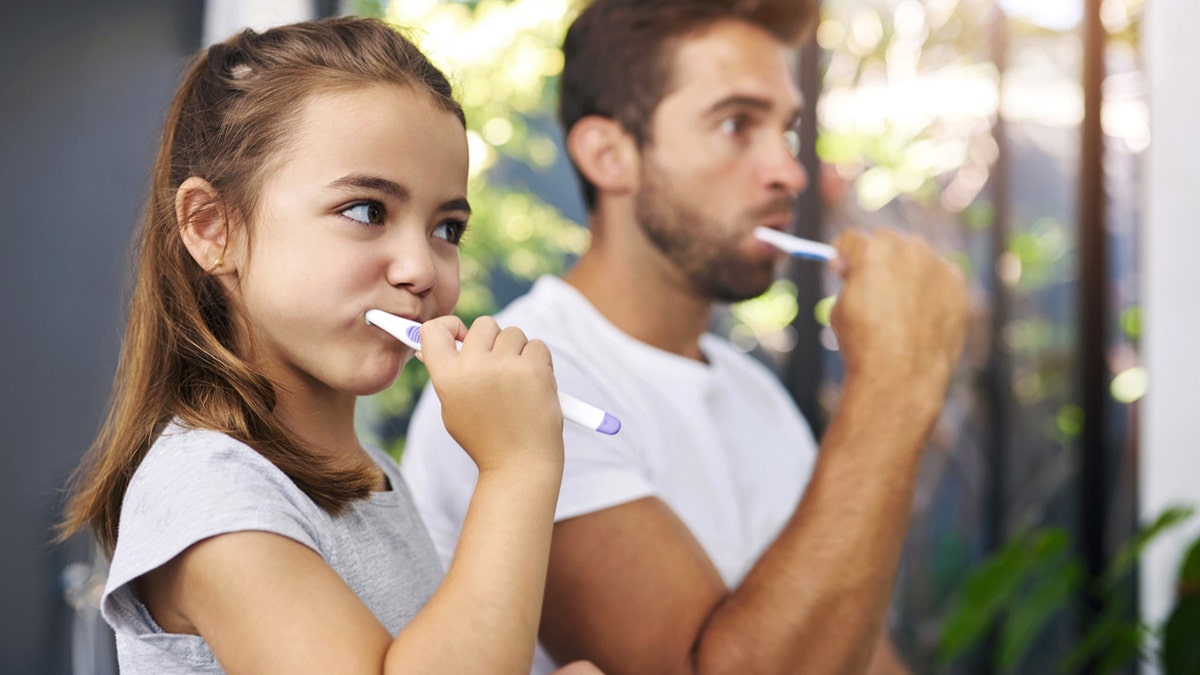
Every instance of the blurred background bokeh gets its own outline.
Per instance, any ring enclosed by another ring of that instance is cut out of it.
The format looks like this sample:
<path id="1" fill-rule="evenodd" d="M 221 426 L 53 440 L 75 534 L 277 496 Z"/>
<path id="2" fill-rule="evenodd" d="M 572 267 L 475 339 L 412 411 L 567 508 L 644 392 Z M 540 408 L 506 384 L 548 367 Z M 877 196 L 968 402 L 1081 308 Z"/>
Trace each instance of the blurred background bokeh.
<path id="1" fill-rule="evenodd" d="M 1200 117 L 1200 51 L 1186 26 L 1200 26 L 1190 0 L 824 0 L 816 37 L 798 53 L 797 72 L 807 103 L 802 156 L 814 187 L 800 201 L 795 230 L 829 242 L 847 227 L 893 228 L 924 236 L 968 274 L 974 305 L 971 341 L 924 464 L 887 624 L 914 672 L 1159 672 L 1167 616 L 1180 617 L 1197 596 L 1177 596 L 1176 579 L 1182 553 L 1200 530 L 1200 460 L 1190 446 L 1199 437 L 1200 366 L 1188 348 L 1200 329 L 1200 306 L 1190 296 L 1200 239 L 1187 219 L 1200 205 L 1189 183 L 1200 145 L 1189 127 Z M 467 113 L 474 217 L 463 247 L 464 319 L 496 310 L 542 274 L 560 272 L 587 243 L 584 212 L 554 118 L 559 44 L 578 3 L 572 0 L 109 0 L 107 2 L 13 3 L 0 10 L 0 192 L 4 196 L 0 672 L 112 673 L 111 637 L 95 615 L 105 565 L 81 537 L 64 547 L 49 543 L 62 484 L 99 425 L 118 350 L 128 288 L 130 242 L 164 110 L 189 53 L 244 27 L 345 13 L 379 16 L 402 26 L 451 76 Z M 836 408 L 841 381 L 836 339 L 827 326 L 836 281 L 811 262 L 798 262 L 760 299 L 719 309 L 711 327 L 777 370 L 818 432 Z M 415 362 L 395 386 L 363 403 L 359 427 L 365 437 L 400 456 L 410 410 L 426 376 Z M 1173 623 L 1200 635 L 1200 623 Z"/>

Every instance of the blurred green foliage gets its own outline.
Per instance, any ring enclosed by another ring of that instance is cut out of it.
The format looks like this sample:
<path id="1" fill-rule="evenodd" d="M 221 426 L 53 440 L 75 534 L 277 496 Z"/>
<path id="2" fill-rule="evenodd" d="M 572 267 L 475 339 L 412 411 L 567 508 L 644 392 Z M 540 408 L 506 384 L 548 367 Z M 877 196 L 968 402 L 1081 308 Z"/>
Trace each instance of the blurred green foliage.
<path id="1" fill-rule="evenodd" d="M 1082 109 L 1081 45 L 1078 26 L 1053 26 L 1037 20 L 1075 5 L 1024 0 L 824 0 L 817 35 L 823 58 L 817 153 L 826 168 L 820 184 L 828 213 L 826 237 L 845 227 L 892 228 L 913 232 L 930 241 L 965 271 L 978 305 L 962 378 L 954 383 L 932 451 L 926 489 L 947 499 L 913 515 L 913 540 L 897 585 L 900 644 L 919 673 L 936 667 L 933 652 L 941 650 L 941 667 L 967 673 L 980 664 L 965 657 L 946 665 L 945 649 L 992 639 L 997 653 L 986 655 L 998 668 L 1021 672 L 1041 672 L 1073 649 L 1070 614 L 1084 593 L 1099 593 L 1085 582 L 1068 526 L 1011 532 L 1011 523 L 1062 523 L 1078 481 L 1074 462 L 1084 421 L 1077 380 L 1078 327 L 1076 312 L 1078 261 L 1072 145 L 1047 141 L 1076 136 Z M 1110 276 L 1114 322 L 1109 357 L 1114 373 L 1110 388 L 1115 421 L 1143 396 L 1148 384 L 1135 349 L 1142 327 L 1134 277 L 1137 268 L 1119 259 Z M 1110 55 L 1135 53 L 1144 0 L 1105 0 L 1101 9 Z M 1094 626 L 1090 636 L 1102 635 L 1114 659 L 1137 633 L 1128 629 L 1137 613 L 1133 603 L 1109 602 L 1107 633 Z M 1002 494 L 988 494 L 979 472 L 996 469 L 983 459 L 983 436 L 1003 429 Z M 996 514 L 1005 545 L 974 575 L 986 513 Z M 958 615 L 948 621 L 943 594 L 957 587 L 963 598 Z M 939 554 L 965 535 L 971 554 L 948 561 Z M 995 173 L 1004 144 L 1008 175 Z M 1036 157 L 1037 185 L 1016 172 L 1034 169 Z M 1028 10 L 1028 17 L 1005 16 L 1006 7 Z M 1121 514 L 1122 495 L 1116 487 L 1114 514 Z M 1124 140 L 1115 128 L 1105 127 L 1116 145 Z M 931 567 L 948 568 L 930 581 Z M 1114 445 L 1130 441 L 1114 433 Z"/>
<path id="2" fill-rule="evenodd" d="M 1074 548 L 1070 534 L 1062 528 L 1048 527 L 1019 533 L 968 576 L 944 624 L 937 654 L 943 668 L 973 649 L 980 649 L 992 634 L 999 632 L 990 661 L 1000 673 L 1028 672 L 1024 661 L 1050 619 L 1074 609 L 1073 598 L 1082 591 L 1094 599 L 1099 612 L 1083 626 L 1082 639 L 1057 663 L 1057 672 L 1076 673 L 1092 662 L 1097 673 L 1111 673 L 1125 667 L 1137 658 L 1165 665 L 1167 673 L 1200 673 L 1200 646 L 1194 638 L 1200 634 L 1200 538 L 1192 544 L 1180 570 L 1177 604 L 1160 631 L 1137 620 L 1130 584 L 1135 566 L 1146 547 L 1161 535 L 1186 522 L 1195 512 L 1191 507 L 1173 507 L 1166 510 L 1121 547 L 1102 576 L 1088 583 L 1081 558 Z M 1153 644 L 1161 636 L 1161 645 Z"/>

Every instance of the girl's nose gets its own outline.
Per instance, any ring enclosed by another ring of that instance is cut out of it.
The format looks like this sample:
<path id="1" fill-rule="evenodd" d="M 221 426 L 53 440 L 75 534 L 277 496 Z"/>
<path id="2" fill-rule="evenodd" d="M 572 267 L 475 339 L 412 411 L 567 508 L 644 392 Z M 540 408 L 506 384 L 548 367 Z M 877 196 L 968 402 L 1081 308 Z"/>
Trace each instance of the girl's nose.
<path id="1" fill-rule="evenodd" d="M 390 258 L 387 269 L 387 282 L 394 287 L 405 289 L 418 296 L 423 296 L 433 288 L 436 277 L 436 270 L 434 256 L 429 239 L 425 235 L 423 229 L 413 228 L 416 232 L 410 231 L 401 236 L 397 236 L 387 243 Z"/>

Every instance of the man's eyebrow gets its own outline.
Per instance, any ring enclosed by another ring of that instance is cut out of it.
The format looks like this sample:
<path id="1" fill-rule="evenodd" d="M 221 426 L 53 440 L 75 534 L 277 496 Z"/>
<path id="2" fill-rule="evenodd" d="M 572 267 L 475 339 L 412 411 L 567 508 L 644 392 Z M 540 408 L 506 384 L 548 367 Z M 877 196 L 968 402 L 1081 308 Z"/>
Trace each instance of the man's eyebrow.
<path id="1" fill-rule="evenodd" d="M 710 106 L 708 110 L 708 115 L 715 115 L 730 109 L 752 109 L 766 112 L 772 110 L 774 106 L 770 99 L 741 94 L 734 94 L 719 100 Z M 791 113 L 789 117 L 788 128 L 796 128 L 799 124 L 802 111 L 798 105 Z"/>
<path id="2" fill-rule="evenodd" d="M 390 196 L 399 201 L 406 201 L 412 196 L 408 188 L 394 181 L 381 177 L 357 173 L 344 176 L 329 183 L 328 187 L 339 189 L 363 189 L 376 191 Z"/>

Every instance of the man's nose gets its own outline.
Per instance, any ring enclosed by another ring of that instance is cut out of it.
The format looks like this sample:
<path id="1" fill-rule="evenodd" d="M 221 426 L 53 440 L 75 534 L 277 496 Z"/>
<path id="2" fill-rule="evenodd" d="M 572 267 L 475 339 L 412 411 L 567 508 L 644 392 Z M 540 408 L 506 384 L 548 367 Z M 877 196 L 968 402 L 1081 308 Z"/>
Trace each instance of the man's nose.
<path id="1" fill-rule="evenodd" d="M 782 190 L 793 195 L 803 192 L 808 184 L 808 174 L 798 159 L 792 142 L 785 137 L 774 147 L 765 160 L 766 164 L 764 168 L 766 178 L 771 188 Z"/>

